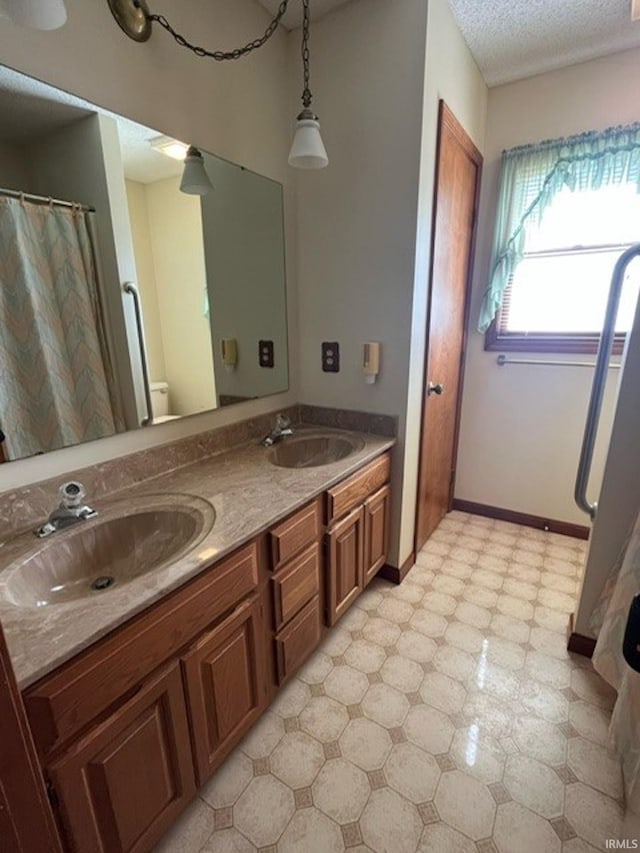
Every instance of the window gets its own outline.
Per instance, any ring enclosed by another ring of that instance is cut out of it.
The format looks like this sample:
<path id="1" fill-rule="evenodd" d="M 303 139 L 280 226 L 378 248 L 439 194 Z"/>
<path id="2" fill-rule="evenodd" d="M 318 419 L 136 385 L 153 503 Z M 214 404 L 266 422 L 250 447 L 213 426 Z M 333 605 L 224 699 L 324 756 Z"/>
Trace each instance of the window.
<path id="1" fill-rule="evenodd" d="M 538 221 L 526 226 L 522 258 L 509 277 L 496 318 L 486 333 L 486 348 L 493 350 L 565 352 L 595 352 L 602 326 L 611 277 L 615 263 L 621 252 L 640 239 L 640 195 L 633 184 L 622 184 L 573 192 L 565 187 L 557 193 Z M 621 352 L 625 334 L 631 329 L 640 282 L 640 263 L 636 260 L 628 268 L 616 326 L 616 351 Z"/>
<path id="2" fill-rule="evenodd" d="M 478 319 L 478 331 L 486 334 L 486 348 L 583 352 L 595 350 L 602 326 L 610 280 L 615 261 L 625 248 L 640 240 L 640 122 L 517 147 L 502 152 L 500 180 L 491 265 Z M 636 261 L 630 268 L 618 324 L 618 351 L 631 324 L 640 275 Z"/>

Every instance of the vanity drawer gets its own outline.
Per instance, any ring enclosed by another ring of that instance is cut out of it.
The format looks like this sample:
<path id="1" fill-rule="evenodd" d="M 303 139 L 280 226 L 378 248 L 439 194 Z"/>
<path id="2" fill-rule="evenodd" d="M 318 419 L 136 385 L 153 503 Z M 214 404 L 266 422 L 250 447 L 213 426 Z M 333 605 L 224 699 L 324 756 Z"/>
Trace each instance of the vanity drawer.
<path id="1" fill-rule="evenodd" d="M 314 543 L 284 568 L 280 570 L 272 580 L 274 592 L 274 602 L 276 630 L 280 629 L 286 623 L 309 601 L 315 596 L 319 594 L 321 559 L 321 548 L 319 543 Z"/>
<path id="2" fill-rule="evenodd" d="M 319 539 L 322 531 L 321 500 L 317 499 L 294 514 L 270 531 L 272 559 L 272 568 L 275 570 L 298 553 L 308 544 Z"/>
<path id="3" fill-rule="evenodd" d="M 390 475 L 390 453 L 385 453 L 363 469 L 326 492 L 326 523 L 330 524 L 364 501 L 367 497 L 379 489 L 388 482 Z"/>
<path id="4" fill-rule="evenodd" d="M 321 611 L 319 597 L 316 596 L 275 638 L 278 681 L 280 685 L 298 669 L 319 643 L 321 636 Z"/>
<path id="5" fill-rule="evenodd" d="M 88 649 L 25 692 L 24 699 L 35 741 L 41 755 L 45 756 L 76 734 L 125 695 L 137 688 L 148 675 L 257 588 L 259 565 L 264 546 L 264 539 L 252 542 L 221 561 L 185 586 Z"/>

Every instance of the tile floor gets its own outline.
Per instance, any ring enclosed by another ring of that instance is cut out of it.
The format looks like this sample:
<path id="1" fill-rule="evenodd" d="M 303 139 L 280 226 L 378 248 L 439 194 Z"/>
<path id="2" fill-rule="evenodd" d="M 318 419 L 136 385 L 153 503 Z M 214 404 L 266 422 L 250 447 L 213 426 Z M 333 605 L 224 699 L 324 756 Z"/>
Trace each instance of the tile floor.
<path id="1" fill-rule="evenodd" d="M 585 552 L 585 542 L 456 512 L 443 521 L 400 587 L 376 579 L 205 788 L 157 850 L 163 853 L 291 853 L 318 853 L 376 851 L 380 853 L 591 853 L 605 849 L 605 840 L 619 835 L 622 816 L 622 791 L 619 764 L 604 745 L 614 695 L 584 659 L 565 652 L 567 615 L 573 611 Z"/>

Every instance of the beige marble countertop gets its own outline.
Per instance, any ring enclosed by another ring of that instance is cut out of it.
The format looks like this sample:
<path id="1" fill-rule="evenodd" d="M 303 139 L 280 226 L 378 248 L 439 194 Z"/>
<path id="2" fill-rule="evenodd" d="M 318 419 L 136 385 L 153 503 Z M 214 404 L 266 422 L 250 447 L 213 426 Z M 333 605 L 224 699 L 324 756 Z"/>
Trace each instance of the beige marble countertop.
<path id="1" fill-rule="evenodd" d="M 192 550 L 173 561 L 168 561 L 140 577 L 77 600 L 41 607 L 16 606 L 11 600 L 7 583 L 17 560 L 44 545 L 30 531 L 0 543 L 0 614 L 18 683 L 24 689 L 132 617 L 197 575 L 214 561 L 260 534 L 301 506 L 361 467 L 394 444 L 393 439 L 362 433 L 344 433 L 361 440 L 364 446 L 346 458 L 320 467 L 291 469 L 274 466 L 269 460 L 269 450 L 254 444 L 242 446 L 143 482 L 93 505 L 100 514 L 115 514 L 121 509 L 128 512 L 173 495 L 177 504 L 190 498 L 207 501 L 215 512 L 215 521 L 211 529 Z M 79 527 L 54 534 L 52 538 L 68 536 Z M 341 433 L 322 428 L 322 432 Z"/>

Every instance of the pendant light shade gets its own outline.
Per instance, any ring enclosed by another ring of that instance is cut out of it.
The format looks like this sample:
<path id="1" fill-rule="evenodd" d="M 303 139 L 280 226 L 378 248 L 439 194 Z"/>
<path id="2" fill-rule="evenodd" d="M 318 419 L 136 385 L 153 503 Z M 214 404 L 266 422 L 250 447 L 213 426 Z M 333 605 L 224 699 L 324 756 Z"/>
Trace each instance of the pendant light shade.
<path id="1" fill-rule="evenodd" d="M 328 164 L 328 156 L 320 134 L 320 125 L 317 117 L 311 107 L 312 101 L 312 95 L 310 87 L 310 54 L 309 49 L 310 27 L 310 0 L 303 0 L 302 44 L 303 74 L 304 86 L 302 94 L 302 112 L 298 115 L 295 134 L 288 160 L 290 166 L 303 169 L 318 169 L 325 168 Z"/>
<path id="2" fill-rule="evenodd" d="M 185 162 L 183 174 L 180 185 L 180 190 L 185 193 L 195 195 L 205 195 L 214 188 L 207 174 L 201 152 L 193 146 L 190 146 L 185 157 Z"/>
<path id="3" fill-rule="evenodd" d="M 18 25 L 39 30 L 55 30 L 66 24 L 67 14 L 64 0 L 0 0 L 0 15 L 4 15 Z"/>
<path id="4" fill-rule="evenodd" d="M 288 161 L 292 167 L 304 169 L 320 169 L 328 166 L 328 158 L 320 132 L 320 125 L 316 117 L 311 110 L 304 110 L 298 117 L 294 138 Z"/>

